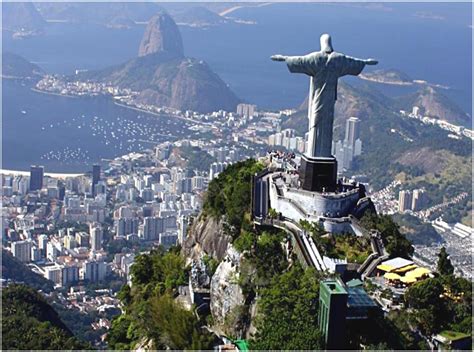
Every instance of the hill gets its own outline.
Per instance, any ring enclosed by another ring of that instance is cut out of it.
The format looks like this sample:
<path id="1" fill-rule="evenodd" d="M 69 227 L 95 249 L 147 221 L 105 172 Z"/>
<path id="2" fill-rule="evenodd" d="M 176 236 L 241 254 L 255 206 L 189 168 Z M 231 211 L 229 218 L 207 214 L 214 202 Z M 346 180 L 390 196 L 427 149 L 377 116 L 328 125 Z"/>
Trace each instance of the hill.
<path id="1" fill-rule="evenodd" d="M 408 75 L 398 70 L 393 69 L 389 70 L 377 70 L 370 72 L 359 74 L 359 78 L 370 81 L 380 83 L 394 85 L 412 85 L 413 81 Z"/>
<path id="2" fill-rule="evenodd" d="M 86 72 L 74 77 L 73 79 L 86 80 L 111 83 L 119 87 L 130 88 L 141 93 L 136 99 L 137 103 L 171 107 L 181 110 L 192 110 L 202 112 L 209 112 L 222 109 L 230 111 L 234 111 L 239 100 L 226 84 L 204 61 L 183 56 L 182 40 L 179 31 L 170 16 L 165 13 L 160 13 L 152 18 L 147 27 L 139 49 L 139 56 L 123 64 L 103 70 Z"/>
<path id="3" fill-rule="evenodd" d="M 395 99 L 396 105 L 402 109 L 409 110 L 413 106 L 418 106 L 420 109 L 420 113 L 432 117 L 434 117 L 445 120 L 452 123 L 465 126 L 470 128 L 472 122 L 471 117 L 460 108 L 452 101 L 437 89 L 429 86 L 424 86 L 422 89 L 412 94 Z"/>
<path id="4" fill-rule="evenodd" d="M 20 56 L 9 52 L 4 52 L 2 55 L 2 77 L 5 78 L 35 79 L 41 77 L 44 71 L 38 66 L 32 63 Z"/>
<path id="5" fill-rule="evenodd" d="M 229 22 L 229 20 L 206 8 L 202 6 L 193 6 L 191 7 L 187 6 L 170 13 L 174 20 L 180 25 L 185 25 L 197 27 L 201 27 L 214 26 L 224 24 Z"/>
<path id="6" fill-rule="evenodd" d="M 1 271 L 3 279 L 26 284 L 38 290 L 42 290 L 46 292 L 51 292 L 53 289 L 53 283 L 38 274 L 35 273 L 31 270 L 23 263 L 14 257 L 6 250 L 2 249 L 2 266 Z"/>
<path id="7" fill-rule="evenodd" d="M 35 292 L 35 290 L 24 285 L 10 285 L 2 290 L 2 349 L 7 350 L 45 350 L 50 349 L 57 350 L 86 349 L 88 346 L 77 340 L 67 328 L 61 320 L 56 312 L 39 293 Z"/>
<path id="8" fill-rule="evenodd" d="M 366 86 L 355 88 L 341 80 L 338 84 L 338 93 L 335 108 L 335 119 L 334 123 L 335 133 L 334 138 L 337 139 L 344 133 L 345 121 L 348 117 L 354 116 L 358 117 L 362 120 L 366 120 L 377 113 L 393 115 L 393 102 L 387 97 L 381 93 Z M 301 135 L 307 132 L 308 125 L 307 116 L 308 96 L 299 107 L 297 112 L 288 118 L 283 124 L 282 128 L 293 128 Z"/>
<path id="9" fill-rule="evenodd" d="M 45 21 L 32 2 L 2 2 L 2 30 L 5 30 L 13 32 L 20 32 L 33 34 L 42 32 L 46 23 Z"/>
<path id="10" fill-rule="evenodd" d="M 64 20 L 75 23 L 87 23 L 103 25 L 113 28 L 124 28 L 133 26 L 137 22 L 147 22 L 156 12 L 162 10 L 158 4 L 151 2 L 91 2 L 41 2 L 36 5 L 45 19 L 50 20 Z"/>

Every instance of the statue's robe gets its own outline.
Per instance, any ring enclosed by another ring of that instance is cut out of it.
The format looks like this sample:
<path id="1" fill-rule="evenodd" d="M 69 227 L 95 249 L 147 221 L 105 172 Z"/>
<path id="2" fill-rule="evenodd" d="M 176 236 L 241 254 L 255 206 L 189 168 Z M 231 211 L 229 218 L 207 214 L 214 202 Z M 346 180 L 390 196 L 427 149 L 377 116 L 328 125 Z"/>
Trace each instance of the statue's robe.
<path id="1" fill-rule="evenodd" d="M 310 157 L 331 157 L 334 113 L 334 107 L 337 97 L 337 86 L 338 78 L 347 75 L 359 75 L 365 66 L 365 61 L 335 52 L 328 53 L 320 51 L 303 56 L 292 56 L 285 58 L 289 71 L 293 73 L 303 73 L 311 76 L 308 104 L 309 134 L 306 155 Z"/>

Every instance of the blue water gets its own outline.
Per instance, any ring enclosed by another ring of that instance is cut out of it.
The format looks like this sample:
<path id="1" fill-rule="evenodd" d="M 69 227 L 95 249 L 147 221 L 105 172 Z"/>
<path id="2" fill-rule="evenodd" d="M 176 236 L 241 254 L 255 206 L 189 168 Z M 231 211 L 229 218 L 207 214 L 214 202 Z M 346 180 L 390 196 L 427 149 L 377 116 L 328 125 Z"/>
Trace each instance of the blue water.
<path id="1" fill-rule="evenodd" d="M 173 136 L 181 138 L 192 135 L 189 123 L 166 116 L 158 116 L 144 113 L 115 105 L 111 99 L 103 97 L 85 98 L 61 97 L 32 91 L 30 86 L 6 79 L 3 83 L 2 168 L 10 169 L 27 170 L 31 164 L 41 164 L 50 172 L 82 172 L 90 169 L 90 165 L 105 158 L 110 159 L 134 151 L 139 152 L 167 140 L 173 140 Z"/>
<path id="2" fill-rule="evenodd" d="M 275 109 L 299 106 L 307 93 L 308 81 L 306 76 L 289 73 L 284 64 L 270 61 L 270 55 L 278 53 L 292 55 L 304 54 L 319 49 L 319 35 L 325 32 L 332 34 L 335 50 L 362 58 L 372 57 L 379 60 L 379 65 L 372 69 L 399 69 L 414 78 L 452 87 L 444 92 L 466 111 L 471 112 L 472 94 L 471 90 L 472 52 L 471 4 L 407 3 L 385 4 L 382 9 L 368 9 L 355 4 L 278 4 L 257 8 L 241 8 L 230 15 L 238 18 L 257 22 L 253 25 L 233 24 L 205 29 L 181 27 L 186 55 L 206 60 L 242 99 L 264 108 Z M 114 156 L 121 153 L 122 149 L 108 145 L 90 133 L 76 140 L 70 138 L 72 133 L 78 133 L 77 127 L 58 126 L 55 133 L 45 133 L 41 128 L 57 120 L 77 119 L 84 114 L 88 119 L 96 115 L 110 123 L 122 116 L 134 120 L 138 115 L 99 100 L 64 98 L 33 93 L 29 88 L 10 83 L 3 86 L 3 159 L 4 167 L 27 168 L 30 163 L 43 162 L 38 159 L 50 150 L 62 151 L 69 146 L 76 148 L 89 148 L 89 159 Z M 70 74 L 76 69 L 98 69 L 121 63 L 136 56 L 144 25 L 127 30 L 108 29 L 102 26 L 55 23 L 47 26 L 45 35 L 19 40 L 3 37 L 3 50 L 9 50 L 37 63 L 47 72 Z M 66 167 L 70 169 L 84 167 L 78 164 L 50 161 L 51 167 L 62 170 Z M 402 89 L 388 89 L 376 85 L 377 89 L 383 89 L 386 94 L 404 94 Z M 152 121 L 158 129 L 166 125 L 166 119 Z M 423 12 L 425 19 L 415 15 Z M 85 121 L 73 120 L 79 125 Z M 20 110 L 27 110 L 27 114 L 22 114 Z"/>

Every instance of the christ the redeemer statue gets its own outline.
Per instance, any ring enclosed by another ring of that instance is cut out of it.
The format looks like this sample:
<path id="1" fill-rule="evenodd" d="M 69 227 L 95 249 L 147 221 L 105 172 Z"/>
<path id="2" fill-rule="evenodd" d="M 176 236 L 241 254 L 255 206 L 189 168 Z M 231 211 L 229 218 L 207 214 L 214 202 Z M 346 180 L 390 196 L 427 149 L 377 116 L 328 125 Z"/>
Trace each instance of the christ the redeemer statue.
<path id="1" fill-rule="evenodd" d="M 310 86 L 308 106 L 309 131 L 308 146 L 306 151 L 306 155 L 311 158 L 324 157 L 331 157 L 334 113 L 334 107 L 337 96 L 337 86 L 338 78 L 347 75 L 359 75 L 363 69 L 365 65 L 376 65 L 377 61 L 370 59 L 364 60 L 355 58 L 339 53 L 333 51 L 331 41 L 331 37 L 327 34 L 323 34 L 320 39 L 321 50 L 302 56 L 291 56 L 275 55 L 270 58 L 275 61 L 285 61 L 290 72 L 295 73 L 303 73 L 310 76 Z"/>
<path id="2" fill-rule="evenodd" d="M 332 51 L 331 37 L 327 34 L 323 34 L 320 39 L 321 50 L 302 56 L 291 56 L 275 55 L 270 58 L 275 61 L 285 61 L 291 73 L 303 73 L 310 76 L 310 86 L 308 106 L 309 133 L 307 150 L 301 161 L 300 176 L 301 185 L 304 190 L 323 192 L 332 192 L 336 190 L 337 172 L 337 161 L 331 154 L 334 114 L 334 108 L 337 97 L 337 84 L 339 77 L 347 75 L 359 75 L 366 65 L 374 65 L 378 62 L 372 59 L 362 60 Z"/>

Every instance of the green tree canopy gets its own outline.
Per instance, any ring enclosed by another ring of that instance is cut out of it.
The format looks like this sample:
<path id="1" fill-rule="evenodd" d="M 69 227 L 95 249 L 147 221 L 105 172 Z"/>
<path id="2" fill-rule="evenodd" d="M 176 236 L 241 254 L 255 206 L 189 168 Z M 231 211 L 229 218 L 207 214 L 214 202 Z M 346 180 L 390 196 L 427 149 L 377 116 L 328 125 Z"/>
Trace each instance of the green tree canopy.
<path id="1" fill-rule="evenodd" d="M 22 285 L 10 285 L 2 290 L 2 349 L 7 350 L 46 350 L 48 349 L 57 350 L 87 349 L 89 346 L 75 338 L 60 319 L 57 313 L 38 292 L 28 286 Z"/>
<path id="2" fill-rule="evenodd" d="M 389 215 L 380 215 L 369 213 L 362 218 L 361 221 L 363 226 L 368 229 L 375 229 L 380 232 L 386 249 L 392 257 L 398 257 L 411 258 L 414 252 L 414 248 L 409 240 L 400 232 L 399 227 Z"/>
<path id="3" fill-rule="evenodd" d="M 454 268 L 450 260 L 447 252 L 445 247 L 442 247 L 438 255 L 437 270 L 439 274 L 444 275 L 452 275 L 454 272 Z"/>
<path id="4" fill-rule="evenodd" d="M 319 279 L 317 272 L 313 269 L 303 270 L 299 264 L 295 264 L 289 271 L 275 276 L 270 285 L 262 290 L 258 308 L 259 314 L 257 322 L 258 332 L 251 344 L 251 349 L 273 350 L 285 350 L 306 349 L 310 350 L 321 349 L 322 345 L 322 339 L 317 325 L 318 317 Z"/>

